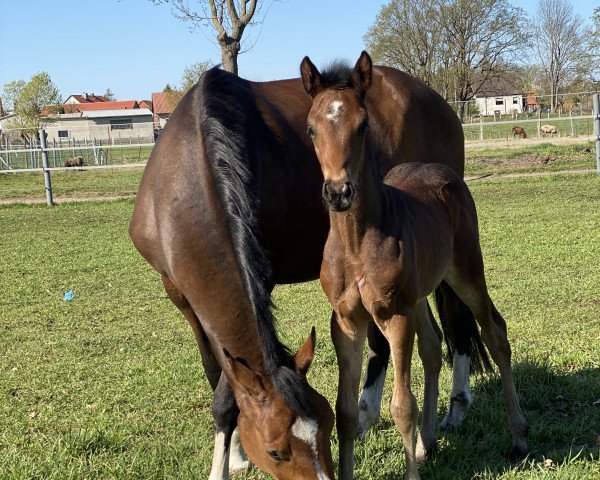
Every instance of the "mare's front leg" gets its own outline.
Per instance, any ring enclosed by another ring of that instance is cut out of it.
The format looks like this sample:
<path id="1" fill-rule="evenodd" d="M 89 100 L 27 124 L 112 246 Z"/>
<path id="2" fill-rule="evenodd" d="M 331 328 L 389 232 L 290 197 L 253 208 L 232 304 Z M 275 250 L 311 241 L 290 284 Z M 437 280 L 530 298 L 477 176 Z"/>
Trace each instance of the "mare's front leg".
<path id="1" fill-rule="evenodd" d="M 336 352 L 339 370 L 338 394 L 336 404 L 336 425 L 339 442 L 339 478 L 345 480 L 352 480 L 354 471 L 354 442 L 358 426 L 358 395 L 362 364 L 362 354 L 366 335 L 367 323 L 364 319 L 357 321 L 337 314 L 334 310 L 331 321 L 331 334 Z"/>
<path id="2" fill-rule="evenodd" d="M 368 351 L 365 380 L 359 402 L 359 423 L 357 437 L 361 440 L 370 428 L 380 417 L 382 396 L 390 353 L 389 343 L 385 337 L 374 322 L 369 322 L 367 335 L 369 348 Z"/>
<path id="3" fill-rule="evenodd" d="M 199 319 L 188 301 L 168 277 L 161 277 L 167 295 L 184 316 L 193 330 L 200 352 L 205 373 L 213 390 L 212 412 L 216 430 L 211 471 L 209 480 L 229 480 L 229 471 L 237 471 L 249 469 L 251 464 L 242 449 L 236 427 L 239 410 L 235 402 L 233 394 L 223 374 Z"/>
<path id="4" fill-rule="evenodd" d="M 416 458 L 416 429 L 418 409 L 415 397 L 411 390 L 411 360 L 416 330 L 416 321 L 415 316 L 411 309 L 402 309 L 403 314 L 397 314 L 388 319 L 376 318 L 377 323 L 388 340 L 390 345 L 392 361 L 394 370 L 394 387 L 390 407 L 391 414 L 402 438 L 406 459 L 406 472 L 404 476 L 404 480 L 420 480 Z"/>

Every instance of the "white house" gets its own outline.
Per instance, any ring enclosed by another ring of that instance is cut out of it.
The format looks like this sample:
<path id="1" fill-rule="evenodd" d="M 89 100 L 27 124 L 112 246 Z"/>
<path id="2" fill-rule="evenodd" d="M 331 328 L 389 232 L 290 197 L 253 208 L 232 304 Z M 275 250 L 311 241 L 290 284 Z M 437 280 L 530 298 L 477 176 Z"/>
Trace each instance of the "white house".
<path id="1" fill-rule="evenodd" d="M 484 116 L 509 115 L 523 112 L 526 100 L 522 94 L 518 93 L 518 78 L 513 74 L 504 74 L 503 76 L 491 78 L 479 84 L 474 85 L 477 92 L 474 96 L 480 115 Z"/>
<path id="2" fill-rule="evenodd" d="M 130 140 L 134 143 L 152 142 L 154 138 L 153 121 L 153 114 L 149 109 L 143 108 L 136 109 L 102 110 L 94 110 L 58 115 L 50 118 L 48 123 L 45 127 L 48 137 L 48 141 L 89 140 L 98 140 L 103 142 L 122 143 Z"/>

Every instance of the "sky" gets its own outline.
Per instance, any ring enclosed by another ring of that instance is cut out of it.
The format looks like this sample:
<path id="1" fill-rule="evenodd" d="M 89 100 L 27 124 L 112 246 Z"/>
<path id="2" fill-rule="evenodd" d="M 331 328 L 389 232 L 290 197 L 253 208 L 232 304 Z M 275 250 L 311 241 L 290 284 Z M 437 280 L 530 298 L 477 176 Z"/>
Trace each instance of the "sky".
<path id="1" fill-rule="evenodd" d="M 184 68 L 198 62 L 209 60 L 215 64 L 220 63 L 220 52 L 211 26 L 190 30 L 190 25 L 174 17 L 169 5 L 154 5 L 148 0 L 0 0 L 0 88 L 9 81 L 20 79 L 27 81 L 40 70 L 47 72 L 59 89 L 64 100 L 71 94 L 91 93 L 102 94 L 109 88 L 118 100 L 135 100 L 150 99 L 152 92 L 161 91 L 167 83 L 176 86 L 180 83 Z M 297 77 L 301 60 L 307 54 L 319 68 L 337 58 L 346 59 L 353 63 L 364 48 L 363 36 L 374 23 L 378 12 L 389 1 L 380 0 L 263 0 L 260 15 L 265 21 L 245 30 L 244 38 L 254 44 L 252 48 L 238 57 L 240 77 L 260 81 Z M 589 20 L 595 7 L 600 6 L 600 0 L 570 0 L 576 13 Z M 538 0 L 510 0 L 513 4 L 522 8 L 532 19 Z"/>

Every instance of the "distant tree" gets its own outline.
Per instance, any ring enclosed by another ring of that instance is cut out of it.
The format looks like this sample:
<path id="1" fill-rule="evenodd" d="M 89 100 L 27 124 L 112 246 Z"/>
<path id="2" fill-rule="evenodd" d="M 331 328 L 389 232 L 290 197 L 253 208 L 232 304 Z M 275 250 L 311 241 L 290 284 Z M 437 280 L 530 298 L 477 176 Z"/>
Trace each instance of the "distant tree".
<path id="1" fill-rule="evenodd" d="M 196 0 L 197 8 L 189 7 L 189 0 L 149 0 L 156 5 L 161 4 L 170 4 L 174 15 L 181 20 L 191 23 L 193 28 L 210 22 L 216 33 L 216 39 L 221 49 L 221 61 L 224 69 L 238 75 L 238 56 L 242 48 L 242 38 L 246 27 L 252 23 L 257 23 L 253 18 L 258 9 L 258 0 Z"/>
<path id="2" fill-rule="evenodd" d="M 113 101 L 115 100 L 115 96 L 111 90 L 110 88 L 107 88 L 103 96 L 104 96 L 107 101 Z"/>
<path id="3" fill-rule="evenodd" d="M 459 102 L 458 113 L 462 121 L 464 117 L 466 103 L 474 97 L 489 80 L 496 78 L 504 72 L 506 63 L 513 59 L 516 53 L 523 51 L 528 42 L 522 26 L 522 20 L 525 16 L 523 10 L 513 6 L 506 0 L 447 0 L 440 10 L 439 16 L 446 48 L 445 60 L 452 84 L 455 100 Z"/>
<path id="4" fill-rule="evenodd" d="M 436 87 L 435 83 L 436 75 L 440 67 L 442 43 L 440 22 L 438 20 L 438 12 L 442 2 L 438 0 L 392 0 L 389 4 L 382 7 L 375 22 L 369 29 L 363 38 L 368 49 L 376 61 L 401 69 L 430 85 Z"/>
<path id="5" fill-rule="evenodd" d="M 197 82 L 202 74 L 213 66 L 211 60 L 205 60 L 185 67 L 182 76 L 179 87 L 174 89 L 170 84 L 167 84 L 163 90 L 167 95 L 170 108 L 174 108 L 189 89 L 193 87 Z"/>
<path id="6" fill-rule="evenodd" d="M 458 102 L 458 114 L 463 120 L 467 102 L 474 97 L 487 81 L 502 74 L 507 63 L 528 44 L 522 26 L 523 10 L 513 6 L 506 0 L 393 0 L 382 8 L 376 21 L 365 37 L 365 41 L 372 52 L 375 61 L 399 67 L 429 84 L 448 100 Z"/>
<path id="7" fill-rule="evenodd" d="M 600 83 L 600 7 L 596 7 L 594 11 L 592 18 L 593 25 L 591 34 L 590 51 L 592 55 L 592 66 L 593 64 L 591 79 L 592 83 Z"/>
<path id="8" fill-rule="evenodd" d="M 582 18 L 574 13 L 572 5 L 567 0 L 539 0 L 537 7 L 537 26 L 535 30 L 534 40 L 537 56 L 550 92 L 550 108 L 553 113 L 559 105 L 559 92 L 587 67 L 586 63 L 590 62 L 589 47 L 586 40 L 588 33 Z"/>
<path id="9" fill-rule="evenodd" d="M 8 120 L 8 128 L 20 129 L 22 138 L 28 138 L 36 136 L 38 131 L 48 120 L 44 118 L 50 113 L 58 113 L 60 110 L 60 92 L 47 72 L 39 72 L 33 76 L 30 80 L 21 90 L 18 96 L 14 101 L 14 112 L 16 116 Z"/>
<path id="10" fill-rule="evenodd" d="M 4 84 L 3 89 L 2 97 L 3 101 L 3 106 L 6 111 L 10 111 L 14 110 L 15 101 L 17 100 L 24 88 L 27 83 L 23 80 L 15 80 Z"/>

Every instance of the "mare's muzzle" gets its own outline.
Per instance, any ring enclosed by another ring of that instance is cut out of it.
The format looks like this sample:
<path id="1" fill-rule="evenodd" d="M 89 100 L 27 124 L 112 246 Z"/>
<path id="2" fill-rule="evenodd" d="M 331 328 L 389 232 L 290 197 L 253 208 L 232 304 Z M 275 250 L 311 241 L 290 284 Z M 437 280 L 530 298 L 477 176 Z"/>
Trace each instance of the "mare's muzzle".
<path id="1" fill-rule="evenodd" d="M 347 181 L 343 182 L 325 181 L 322 188 L 322 195 L 326 205 L 331 210 L 339 212 L 348 210 L 351 206 L 354 195 L 354 190 L 351 183 Z"/>

